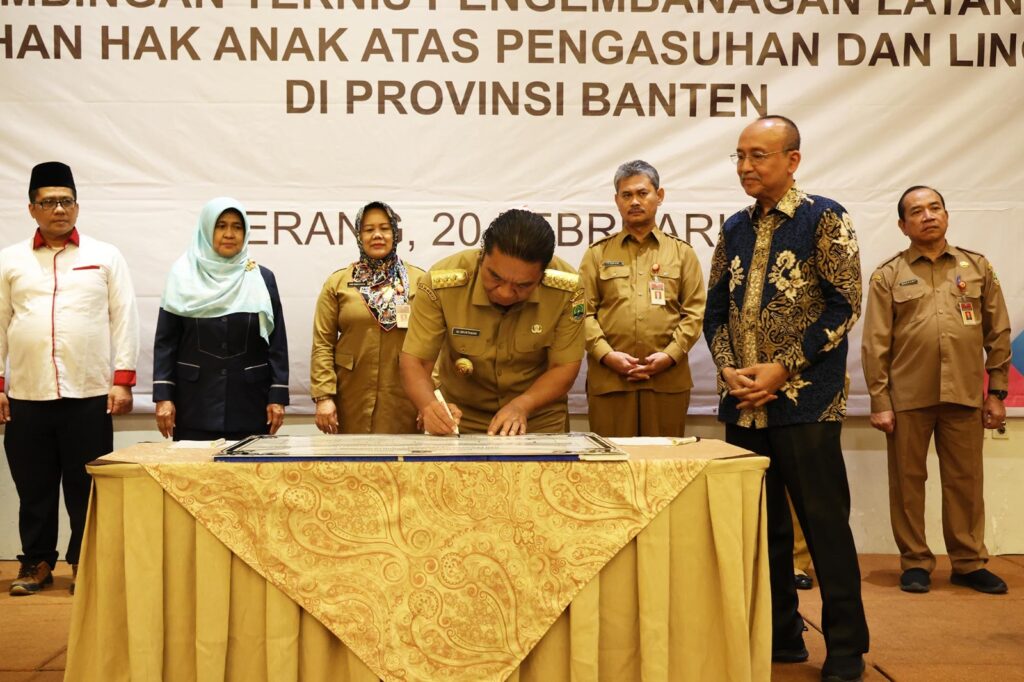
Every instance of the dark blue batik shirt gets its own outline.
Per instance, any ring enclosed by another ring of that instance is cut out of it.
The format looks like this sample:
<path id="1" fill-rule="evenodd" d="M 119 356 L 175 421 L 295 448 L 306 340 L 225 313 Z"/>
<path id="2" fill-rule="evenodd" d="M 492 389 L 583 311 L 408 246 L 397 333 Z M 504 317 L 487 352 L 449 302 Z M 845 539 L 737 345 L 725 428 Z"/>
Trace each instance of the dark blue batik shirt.
<path id="1" fill-rule="evenodd" d="M 757 203 L 731 216 L 723 227 L 713 257 L 703 331 L 719 373 L 720 421 L 748 427 L 762 427 L 841 420 L 845 415 L 848 380 L 846 372 L 847 336 L 861 312 L 861 277 L 858 245 L 849 215 L 840 204 L 823 197 L 806 194 L 793 185 L 772 210 L 762 217 Z M 759 408 L 739 411 L 737 398 L 731 397 L 719 371 L 724 367 L 739 368 L 772 361 L 782 364 L 791 373 L 774 400 Z"/>

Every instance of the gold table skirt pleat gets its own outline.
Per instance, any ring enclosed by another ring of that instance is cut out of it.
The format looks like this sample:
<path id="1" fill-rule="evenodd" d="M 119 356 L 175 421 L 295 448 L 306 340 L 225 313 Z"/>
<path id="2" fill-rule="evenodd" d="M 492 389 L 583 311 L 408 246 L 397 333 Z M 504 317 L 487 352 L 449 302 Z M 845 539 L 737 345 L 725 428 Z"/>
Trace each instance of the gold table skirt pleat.
<path id="1" fill-rule="evenodd" d="M 90 467 L 94 480 L 69 639 L 66 680 L 314 682 L 321 680 L 375 682 L 380 678 L 316 618 L 246 564 L 136 464 L 107 464 Z M 508 678 L 514 682 L 655 682 L 681 680 L 766 680 L 770 679 L 771 615 L 763 494 L 764 457 L 713 460 L 587 583 Z M 390 677 L 410 682 L 435 681 L 393 667 Z"/>

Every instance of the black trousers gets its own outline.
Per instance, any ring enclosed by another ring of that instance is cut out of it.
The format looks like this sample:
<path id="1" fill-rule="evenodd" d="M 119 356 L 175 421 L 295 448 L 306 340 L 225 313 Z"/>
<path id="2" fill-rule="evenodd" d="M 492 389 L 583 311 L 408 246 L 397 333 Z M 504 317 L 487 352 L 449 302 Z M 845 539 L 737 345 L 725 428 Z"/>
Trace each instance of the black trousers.
<path id="1" fill-rule="evenodd" d="M 856 656 L 868 652 L 869 635 L 861 597 L 860 573 L 853 536 L 849 525 L 850 495 L 840 440 L 841 425 L 838 421 L 756 429 L 727 424 L 726 441 L 770 458 L 770 465 L 766 475 L 766 497 L 773 621 L 773 649 L 797 649 L 802 642 L 803 621 L 798 612 L 798 599 L 793 578 L 793 527 L 786 494 L 787 489 L 808 544 L 821 592 L 823 629 L 828 656 Z"/>
<path id="2" fill-rule="evenodd" d="M 50 401 L 31 401 L 10 399 L 11 421 L 7 423 L 4 443 L 9 466 L 19 497 L 19 527 L 23 554 L 17 558 L 26 564 L 45 561 L 53 568 L 58 558 L 58 507 L 61 485 L 72 531 L 65 559 L 72 564 L 78 563 L 92 479 L 85 470 L 85 464 L 113 450 L 112 418 L 106 412 L 108 397 L 104 395 L 85 399 L 64 398 Z"/>

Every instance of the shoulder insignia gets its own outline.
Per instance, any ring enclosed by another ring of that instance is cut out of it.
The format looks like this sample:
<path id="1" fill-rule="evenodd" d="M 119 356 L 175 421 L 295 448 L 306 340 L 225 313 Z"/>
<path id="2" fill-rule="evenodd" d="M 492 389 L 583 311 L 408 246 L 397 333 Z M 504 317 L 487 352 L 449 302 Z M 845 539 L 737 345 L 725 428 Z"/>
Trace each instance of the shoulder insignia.
<path id="1" fill-rule="evenodd" d="M 577 274 L 551 269 L 545 269 L 542 284 L 549 287 L 570 292 L 574 292 L 580 288 L 579 281 L 579 277 Z"/>
<path id="2" fill-rule="evenodd" d="M 419 280 L 421 281 L 417 284 L 417 288 L 425 293 L 431 300 L 435 302 L 438 300 L 434 290 L 427 286 L 423 280 Z"/>
<path id="3" fill-rule="evenodd" d="M 956 248 L 961 251 L 967 253 L 984 258 L 984 255 L 979 252 L 958 246 Z"/>
<path id="4" fill-rule="evenodd" d="M 257 264 L 255 260 L 249 259 L 246 263 L 245 268 L 246 272 L 255 270 L 257 268 Z"/>
<path id="5" fill-rule="evenodd" d="M 670 238 L 683 243 L 692 248 L 692 246 L 687 240 L 683 239 L 675 234 L 663 231 L 662 234 Z"/>
<path id="6" fill-rule="evenodd" d="M 879 282 L 883 281 L 883 277 L 880 273 L 876 273 L 871 277 L 871 281 L 875 282 Z"/>
<path id="7" fill-rule="evenodd" d="M 880 269 L 896 260 L 902 256 L 903 252 L 902 251 L 881 262 L 875 269 Z"/>
<path id="8" fill-rule="evenodd" d="M 588 248 L 591 248 L 601 244 L 615 236 L 615 234 L 611 234 L 591 243 Z"/>
<path id="9" fill-rule="evenodd" d="M 462 269 L 451 269 L 447 270 L 430 270 L 431 284 L 432 289 L 439 289 L 465 286 L 468 282 L 468 274 L 466 270 Z"/>

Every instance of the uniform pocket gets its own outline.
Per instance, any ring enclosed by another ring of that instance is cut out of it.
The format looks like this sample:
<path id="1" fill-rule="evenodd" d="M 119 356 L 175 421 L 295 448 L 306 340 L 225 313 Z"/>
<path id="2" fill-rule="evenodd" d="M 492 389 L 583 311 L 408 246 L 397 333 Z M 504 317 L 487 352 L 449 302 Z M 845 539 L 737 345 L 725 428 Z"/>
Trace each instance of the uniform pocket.
<path id="1" fill-rule="evenodd" d="M 452 349 L 458 354 L 471 357 L 480 357 L 486 354 L 489 345 L 488 340 L 480 336 L 468 336 L 449 334 L 449 343 Z"/>
<path id="2" fill-rule="evenodd" d="M 534 326 L 518 330 L 515 335 L 514 342 L 515 350 L 522 353 L 533 352 L 546 348 L 552 345 L 553 337 L 553 330 L 533 331 L 541 325 L 532 325 Z"/>
<path id="3" fill-rule="evenodd" d="M 919 287 L 913 287 L 905 286 L 893 288 L 893 301 L 898 304 L 914 301 L 921 298 L 925 292 L 923 288 Z"/>
<path id="4" fill-rule="evenodd" d="M 603 281 L 621 278 L 628 278 L 630 275 L 630 270 L 628 266 L 623 265 L 621 266 L 613 266 L 600 268 L 599 278 Z"/>
<path id="5" fill-rule="evenodd" d="M 181 381 L 187 381 L 194 382 L 199 379 L 200 371 L 200 366 L 195 364 L 182 362 L 176 362 L 176 368 L 177 378 Z"/>
<path id="6" fill-rule="evenodd" d="M 663 282 L 665 286 L 665 299 L 670 302 L 678 300 L 681 284 L 679 280 L 681 271 L 679 265 L 673 266 L 662 266 L 658 274 L 659 281 Z M 653 276 L 650 281 L 654 281 Z"/>
<path id="7" fill-rule="evenodd" d="M 962 292 L 959 288 L 955 287 L 951 290 L 951 294 L 958 299 L 964 297 L 975 302 L 981 301 L 981 284 L 976 282 L 968 282 Z"/>
<path id="8" fill-rule="evenodd" d="M 247 383 L 254 384 L 269 381 L 269 366 L 266 362 L 262 364 L 248 367 L 243 369 L 243 374 Z"/>
<path id="9" fill-rule="evenodd" d="M 354 365 L 354 358 L 352 354 L 339 353 L 335 352 L 335 362 L 336 368 L 340 368 L 352 371 Z"/>
<path id="10" fill-rule="evenodd" d="M 892 292 L 896 320 L 906 323 L 918 321 L 924 317 L 927 308 L 925 295 L 926 291 L 924 287 L 920 286 L 911 286 L 895 287 Z"/>

